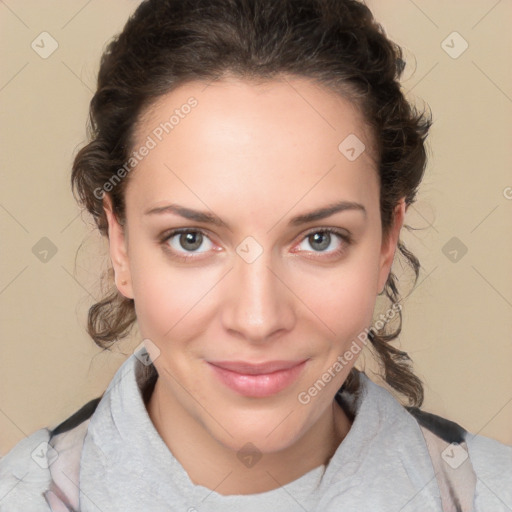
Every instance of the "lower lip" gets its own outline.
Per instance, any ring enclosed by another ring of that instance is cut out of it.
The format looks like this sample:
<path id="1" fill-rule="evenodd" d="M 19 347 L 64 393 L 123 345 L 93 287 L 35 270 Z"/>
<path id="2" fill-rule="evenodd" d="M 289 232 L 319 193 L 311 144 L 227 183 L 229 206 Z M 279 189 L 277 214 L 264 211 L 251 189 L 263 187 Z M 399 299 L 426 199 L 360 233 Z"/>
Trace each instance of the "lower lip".
<path id="1" fill-rule="evenodd" d="M 253 375 L 243 374 L 224 369 L 209 363 L 215 374 L 226 386 L 244 396 L 261 398 L 273 395 L 283 390 L 292 384 L 297 379 L 304 368 L 307 360 L 294 367 L 267 374 Z"/>

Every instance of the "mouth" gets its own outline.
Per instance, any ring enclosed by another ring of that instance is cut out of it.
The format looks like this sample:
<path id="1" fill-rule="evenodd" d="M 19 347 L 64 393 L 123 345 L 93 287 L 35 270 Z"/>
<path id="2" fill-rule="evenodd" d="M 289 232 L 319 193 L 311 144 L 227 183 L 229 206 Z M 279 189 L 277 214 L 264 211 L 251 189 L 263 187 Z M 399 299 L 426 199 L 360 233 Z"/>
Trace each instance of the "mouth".
<path id="1" fill-rule="evenodd" d="M 238 361 L 230 361 L 208 362 L 208 364 L 219 381 L 232 390 L 243 396 L 259 398 L 267 397 L 276 394 L 285 389 L 295 382 L 304 369 L 308 360 L 303 360 L 299 361 L 271 361 L 259 364 L 254 364 Z"/>

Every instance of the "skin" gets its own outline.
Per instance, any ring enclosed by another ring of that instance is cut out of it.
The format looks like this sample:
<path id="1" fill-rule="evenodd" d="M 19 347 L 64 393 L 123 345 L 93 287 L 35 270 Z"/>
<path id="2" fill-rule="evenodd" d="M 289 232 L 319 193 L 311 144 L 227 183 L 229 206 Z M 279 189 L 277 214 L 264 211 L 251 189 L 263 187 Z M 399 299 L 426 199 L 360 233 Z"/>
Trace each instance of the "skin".
<path id="1" fill-rule="evenodd" d="M 328 462 L 351 427 L 348 417 L 333 398 L 358 358 L 354 357 L 307 405 L 298 401 L 299 392 L 307 391 L 371 323 L 377 295 L 383 289 L 392 264 L 406 207 L 403 199 L 395 209 L 395 224 L 386 240 L 382 236 L 379 202 L 379 183 L 371 150 L 372 143 L 361 115 L 347 100 L 306 79 L 290 77 L 258 84 L 229 77 L 209 85 L 193 81 L 167 94 L 147 109 L 137 127 L 135 147 L 140 147 L 155 128 L 193 95 L 199 103 L 133 170 L 126 189 L 126 223 L 123 228 L 113 214 L 108 194 L 103 201 L 109 224 L 110 253 L 119 292 L 134 300 L 140 334 L 151 341 L 159 377 L 147 409 L 158 432 L 194 482 L 226 495 L 263 492 L 287 483 Z M 205 361 L 240 360 L 255 362 L 309 359 L 295 383 L 270 398 L 242 397 L 219 381 Z M 361 203 L 367 211 L 347 210 L 303 225 L 289 226 L 290 218 L 341 200 Z M 222 227 L 189 220 L 171 213 L 144 215 L 147 210 L 172 203 L 215 214 L 226 223 Z M 171 230 L 185 227 L 205 231 L 202 246 L 195 248 L 178 234 L 164 243 L 160 238 Z M 349 161 L 337 147 L 350 134 L 355 134 L 368 148 L 354 161 Z M 249 264 L 235 250 L 250 235 L 264 252 Z M 249 468 L 237 458 L 237 451 L 250 441 L 263 456 Z M 308 236 L 330 227 L 349 233 L 353 240 L 349 244 L 334 234 L 323 244 Z M 165 246 L 177 254 L 192 256 L 187 262 L 171 257 Z"/>

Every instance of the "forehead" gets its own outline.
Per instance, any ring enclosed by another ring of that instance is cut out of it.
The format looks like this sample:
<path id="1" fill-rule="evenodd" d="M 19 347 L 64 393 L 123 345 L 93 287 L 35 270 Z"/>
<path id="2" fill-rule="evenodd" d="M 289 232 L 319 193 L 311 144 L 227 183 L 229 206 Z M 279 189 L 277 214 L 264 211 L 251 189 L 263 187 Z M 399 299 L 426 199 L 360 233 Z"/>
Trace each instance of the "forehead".
<path id="1" fill-rule="evenodd" d="M 287 78 L 260 83 L 229 79 L 210 83 L 190 82 L 159 98 L 142 115 L 135 132 L 134 151 L 145 145 L 151 146 L 130 177 L 127 194 L 142 207 L 165 199 L 169 189 L 176 193 L 189 189 L 187 193 L 197 206 L 199 197 L 211 197 L 214 191 L 217 198 L 239 196 L 263 206 L 263 199 L 286 189 L 286 202 L 291 203 L 309 190 L 322 194 L 327 190 L 349 190 L 354 196 L 364 194 L 370 180 L 375 186 L 376 174 L 370 132 L 357 108 L 341 96 L 309 80 L 300 78 Z M 347 144 L 359 151 L 366 148 L 357 159 L 351 159 Z"/>
<path id="2" fill-rule="evenodd" d="M 188 125 L 191 130 L 203 128 L 203 132 L 214 128 L 218 136 L 222 135 L 219 129 L 233 122 L 257 125 L 268 131 L 275 129 L 282 136 L 295 130 L 295 136 L 299 131 L 313 143 L 318 140 L 314 136 L 334 135 L 334 142 L 348 130 L 352 130 L 365 140 L 368 155 L 374 156 L 372 136 L 362 114 L 356 105 L 343 96 L 312 80 L 302 77 L 283 76 L 268 81 L 239 79 L 228 75 L 221 80 L 211 82 L 195 81 L 185 83 L 154 101 L 141 113 L 134 131 L 134 142 L 143 140 L 148 134 L 153 134 L 159 140 L 172 131 L 181 133 L 187 128 L 182 125 Z M 201 118 L 194 124 L 194 118 Z M 181 123 L 188 117 L 187 123 Z M 210 122 L 216 123 L 212 127 Z"/>

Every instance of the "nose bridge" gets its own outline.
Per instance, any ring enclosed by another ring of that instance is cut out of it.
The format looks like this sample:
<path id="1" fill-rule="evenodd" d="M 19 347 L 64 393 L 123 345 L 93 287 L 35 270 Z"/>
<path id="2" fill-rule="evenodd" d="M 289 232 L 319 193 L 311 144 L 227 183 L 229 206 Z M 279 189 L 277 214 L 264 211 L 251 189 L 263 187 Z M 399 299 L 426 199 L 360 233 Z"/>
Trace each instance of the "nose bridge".
<path id="1" fill-rule="evenodd" d="M 230 300 L 225 305 L 225 310 L 223 315 L 225 327 L 232 331 L 236 331 L 250 341 L 264 341 L 277 331 L 290 329 L 294 320 L 293 309 L 290 296 L 281 280 L 275 275 L 276 270 L 272 268 L 271 253 L 264 252 L 253 261 L 237 255 L 229 283 L 231 289 L 229 294 Z"/>

